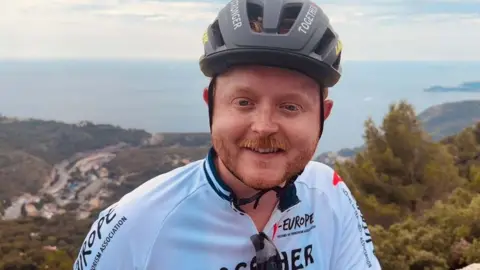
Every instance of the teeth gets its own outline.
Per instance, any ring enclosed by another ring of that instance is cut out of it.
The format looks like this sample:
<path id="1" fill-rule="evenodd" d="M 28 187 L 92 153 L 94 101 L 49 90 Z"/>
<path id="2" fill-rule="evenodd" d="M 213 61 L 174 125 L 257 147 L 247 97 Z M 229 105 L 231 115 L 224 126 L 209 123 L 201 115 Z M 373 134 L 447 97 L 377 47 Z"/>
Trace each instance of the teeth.
<path id="1" fill-rule="evenodd" d="M 255 151 L 261 153 L 273 153 L 278 151 L 278 149 L 276 148 L 255 148 L 257 149 L 252 149 Z"/>

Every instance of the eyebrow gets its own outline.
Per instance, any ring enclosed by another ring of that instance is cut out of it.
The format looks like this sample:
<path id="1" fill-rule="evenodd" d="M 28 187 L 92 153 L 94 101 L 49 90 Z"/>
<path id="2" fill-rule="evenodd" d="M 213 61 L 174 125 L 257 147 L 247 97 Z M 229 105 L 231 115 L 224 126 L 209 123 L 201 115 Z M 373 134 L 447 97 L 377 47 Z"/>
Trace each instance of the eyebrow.
<path id="1" fill-rule="evenodd" d="M 281 95 L 280 99 L 285 99 L 298 100 L 309 103 L 312 107 L 315 104 L 312 96 L 305 91 L 308 89 L 303 89 L 301 88 L 297 90 L 296 89 L 297 93 L 292 93 L 292 92 L 284 94 Z M 241 85 L 243 86 L 234 87 L 235 91 L 229 95 L 231 97 L 240 94 L 244 94 L 249 95 L 258 96 L 252 88 L 247 86 Z"/>
<path id="2" fill-rule="evenodd" d="M 237 86 L 233 88 L 235 93 L 240 93 L 251 94 L 255 94 L 252 88 L 247 86 Z"/>
<path id="3" fill-rule="evenodd" d="M 312 98 L 309 94 L 302 92 L 304 91 L 299 90 L 299 94 L 295 93 L 288 93 L 284 95 L 282 95 L 282 98 L 284 98 L 296 101 L 298 100 L 299 101 L 307 103 L 311 106 L 313 107 L 315 105 L 315 101 L 313 97 Z"/>

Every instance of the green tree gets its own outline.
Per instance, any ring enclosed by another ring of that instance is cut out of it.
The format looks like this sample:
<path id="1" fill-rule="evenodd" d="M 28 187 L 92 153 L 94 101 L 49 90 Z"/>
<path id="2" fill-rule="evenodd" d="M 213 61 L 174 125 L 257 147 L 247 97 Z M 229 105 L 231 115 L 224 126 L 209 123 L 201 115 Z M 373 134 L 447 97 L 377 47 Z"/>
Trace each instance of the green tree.
<path id="1" fill-rule="evenodd" d="M 342 164 L 337 163 L 336 168 L 339 173 L 352 188 L 359 201 L 359 205 L 364 209 L 366 218 L 370 223 L 388 226 L 401 219 L 406 215 L 419 213 L 423 210 L 428 208 L 438 199 L 444 198 L 456 187 L 465 182 L 458 174 L 458 170 L 454 163 L 454 159 L 445 146 L 439 143 L 433 142 L 423 129 L 416 116 L 413 106 L 402 100 L 397 104 L 391 104 L 389 113 L 385 117 L 380 128 L 376 127 L 372 119 L 368 119 L 365 123 L 365 148 L 363 152 L 359 153 L 353 161 L 348 161 Z"/>
<path id="2" fill-rule="evenodd" d="M 418 218 L 411 216 L 402 221 L 392 225 L 387 229 L 379 225 L 370 228 L 378 256 L 384 269 L 457 269 L 478 261 L 480 254 L 479 244 L 480 236 L 480 194 L 472 192 L 463 188 L 458 188 L 444 201 L 437 201 L 433 207 L 425 212 L 423 216 Z"/>
<path id="3" fill-rule="evenodd" d="M 58 250 L 60 251 L 46 251 L 44 257 L 45 259 L 41 267 L 41 269 L 53 269 L 64 270 L 71 269 L 73 264 L 74 264 L 74 260 L 64 251 Z"/>

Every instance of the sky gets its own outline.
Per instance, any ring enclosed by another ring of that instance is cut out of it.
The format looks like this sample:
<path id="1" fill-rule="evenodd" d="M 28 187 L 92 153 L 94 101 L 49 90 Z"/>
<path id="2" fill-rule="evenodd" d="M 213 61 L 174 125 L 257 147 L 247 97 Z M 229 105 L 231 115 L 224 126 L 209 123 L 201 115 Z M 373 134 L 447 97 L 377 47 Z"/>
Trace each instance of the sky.
<path id="1" fill-rule="evenodd" d="M 42 0 L 0 0 L 0 59 L 62 59 L 66 58 L 85 59 L 119 58 L 124 59 L 168 59 L 197 60 L 203 52 L 201 38 L 205 29 L 215 18 L 217 12 L 228 2 L 214 0 Z M 343 57 L 347 60 L 413 60 L 417 61 L 430 60 L 440 61 L 451 60 L 480 60 L 480 0 L 314 0 L 330 18 L 332 25 L 342 38 L 344 50 Z"/>

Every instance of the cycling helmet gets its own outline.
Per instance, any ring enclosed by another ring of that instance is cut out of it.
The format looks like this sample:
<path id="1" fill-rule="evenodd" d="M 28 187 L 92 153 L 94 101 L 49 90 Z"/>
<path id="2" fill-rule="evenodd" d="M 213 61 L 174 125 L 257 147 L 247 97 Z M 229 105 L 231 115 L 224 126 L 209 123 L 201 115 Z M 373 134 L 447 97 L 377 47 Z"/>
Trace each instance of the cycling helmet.
<path id="1" fill-rule="evenodd" d="M 230 67 L 237 65 L 253 64 L 280 67 L 296 70 L 311 77 L 323 87 L 332 87 L 339 81 L 341 74 L 341 67 L 340 62 L 342 49 L 342 45 L 336 33 L 330 24 L 329 20 L 320 7 L 310 0 L 233 0 L 221 9 L 213 23 L 209 25 L 203 36 L 204 54 L 200 60 L 200 69 L 206 77 L 213 77 L 224 72 Z"/>

